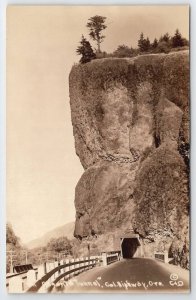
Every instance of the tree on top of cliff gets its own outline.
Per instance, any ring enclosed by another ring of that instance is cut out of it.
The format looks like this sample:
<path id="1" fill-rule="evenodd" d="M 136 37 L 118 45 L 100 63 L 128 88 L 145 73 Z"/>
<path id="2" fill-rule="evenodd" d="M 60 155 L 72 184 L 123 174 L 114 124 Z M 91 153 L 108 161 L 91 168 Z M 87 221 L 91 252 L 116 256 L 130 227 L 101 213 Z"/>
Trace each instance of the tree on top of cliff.
<path id="1" fill-rule="evenodd" d="M 168 33 L 164 34 L 164 35 L 160 37 L 159 42 L 162 42 L 163 41 L 168 43 L 170 40 L 170 38 L 169 33 Z"/>
<path id="2" fill-rule="evenodd" d="M 99 53 L 101 52 L 100 47 L 101 42 L 102 42 L 105 37 L 105 36 L 101 34 L 102 31 L 108 27 L 105 24 L 106 17 L 96 15 L 88 19 L 89 21 L 86 26 L 89 30 L 89 34 L 92 39 L 97 42 L 97 52 Z"/>
<path id="3" fill-rule="evenodd" d="M 78 55 L 82 55 L 81 60 L 80 58 L 80 63 L 86 63 L 91 61 L 91 60 L 96 58 L 96 57 L 95 53 L 94 53 L 89 41 L 86 40 L 82 34 L 82 38 L 80 42 L 81 45 L 79 46 L 78 47 L 76 51 Z"/>
<path id="4" fill-rule="evenodd" d="M 157 38 L 155 38 L 151 46 L 152 46 L 153 49 L 156 49 L 158 45 L 158 41 Z"/>
<path id="5" fill-rule="evenodd" d="M 140 51 L 144 51 L 143 48 L 144 40 L 144 36 L 143 31 L 140 35 L 140 37 L 138 41 L 138 47 Z"/>
<path id="6" fill-rule="evenodd" d="M 143 31 L 140 35 L 140 37 L 138 41 L 138 47 L 141 52 L 145 52 L 149 50 L 150 48 L 150 41 L 148 37 L 145 39 L 144 36 Z"/>
<path id="7" fill-rule="evenodd" d="M 172 38 L 172 45 L 174 48 L 177 47 L 181 47 L 185 45 L 184 43 L 184 39 L 183 39 L 181 34 L 177 28 L 175 34 Z"/>

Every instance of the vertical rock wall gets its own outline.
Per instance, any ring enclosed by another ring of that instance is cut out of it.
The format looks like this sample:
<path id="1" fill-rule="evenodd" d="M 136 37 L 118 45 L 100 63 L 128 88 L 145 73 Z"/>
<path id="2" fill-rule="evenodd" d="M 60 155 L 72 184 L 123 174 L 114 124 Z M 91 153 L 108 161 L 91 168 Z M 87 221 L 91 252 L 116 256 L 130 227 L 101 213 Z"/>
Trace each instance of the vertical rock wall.
<path id="1" fill-rule="evenodd" d="M 81 238 L 93 235 L 105 234 L 109 232 L 123 231 L 132 228 L 144 238 L 144 242 L 158 244 L 165 243 L 170 249 L 175 241 L 179 248 L 188 243 L 188 209 L 189 205 L 188 186 L 189 106 L 189 55 L 187 51 L 181 51 L 175 53 L 139 56 L 131 59 L 105 59 L 95 60 L 87 64 L 74 66 L 70 74 L 70 101 L 76 152 L 85 170 L 76 187 L 75 198 L 76 215 L 75 236 Z"/>

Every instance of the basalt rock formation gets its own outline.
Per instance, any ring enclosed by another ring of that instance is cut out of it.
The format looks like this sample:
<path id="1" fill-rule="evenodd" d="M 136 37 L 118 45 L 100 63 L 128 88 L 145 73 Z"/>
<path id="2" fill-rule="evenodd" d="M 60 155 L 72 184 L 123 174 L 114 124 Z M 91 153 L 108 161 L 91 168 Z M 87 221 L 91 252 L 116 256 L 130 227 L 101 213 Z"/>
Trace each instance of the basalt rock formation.
<path id="1" fill-rule="evenodd" d="M 106 234 L 113 232 L 123 232 L 130 228 L 141 235 L 148 253 L 148 247 L 158 248 L 165 247 L 174 253 L 181 251 L 188 252 L 189 198 L 188 178 L 189 174 L 188 158 L 189 140 L 189 54 L 187 50 L 165 54 L 142 55 L 134 58 L 111 58 L 95 60 L 86 64 L 73 66 L 70 75 L 70 100 L 72 120 L 76 152 L 85 170 L 76 187 L 75 196 L 76 218 L 74 235 L 81 239 L 90 236 Z"/>

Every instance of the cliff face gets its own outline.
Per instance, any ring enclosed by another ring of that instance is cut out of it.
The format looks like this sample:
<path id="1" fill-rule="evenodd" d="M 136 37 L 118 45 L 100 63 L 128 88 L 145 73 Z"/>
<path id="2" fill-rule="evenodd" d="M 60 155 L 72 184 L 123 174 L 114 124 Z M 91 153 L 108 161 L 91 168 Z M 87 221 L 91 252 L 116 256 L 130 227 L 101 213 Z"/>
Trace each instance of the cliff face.
<path id="1" fill-rule="evenodd" d="M 131 228 L 142 236 L 146 244 L 154 243 L 157 245 L 163 242 L 169 247 L 175 240 L 178 248 L 188 243 L 188 162 L 187 151 L 189 143 L 189 55 L 187 50 L 168 54 L 146 55 L 128 59 L 105 59 L 95 60 L 87 64 L 74 66 L 70 74 L 70 101 L 76 152 L 85 170 L 76 187 L 75 198 L 76 215 L 75 236 L 82 238 L 89 236 L 104 234 L 115 231 L 122 232 Z"/>

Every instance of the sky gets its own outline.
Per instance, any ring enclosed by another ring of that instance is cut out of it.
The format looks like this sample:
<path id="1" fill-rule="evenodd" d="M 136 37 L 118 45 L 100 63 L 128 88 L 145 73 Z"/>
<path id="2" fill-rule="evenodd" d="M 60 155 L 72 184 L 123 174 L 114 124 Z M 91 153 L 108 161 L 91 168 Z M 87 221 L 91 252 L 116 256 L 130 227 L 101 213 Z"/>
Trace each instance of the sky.
<path id="1" fill-rule="evenodd" d="M 11 223 L 15 232 L 24 243 L 41 236 L 49 230 L 74 220 L 75 216 L 74 199 L 75 186 L 84 171 L 75 152 L 69 100 L 69 88 L 68 81 L 69 73 L 73 64 L 78 62 L 80 57 L 75 53 L 82 35 L 89 39 L 86 24 L 89 18 L 95 15 L 101 15 L 106 17 L 107 28 L 104 33 L 106 37 L 100 48 L 107 52 L 112 52 L 121 44 L 135 47 L 141 32 L 152 41 L 167 32 L 172 36 L 177 27 L 185 38 L 189 38 L 189 11 L 188 6 L 157 6 L 42 6 L 10 6 L 7 10 L 7 158 L 7 221 Z M 92 46 L 96 47 L 95 43 L 91 41 Z"/>

